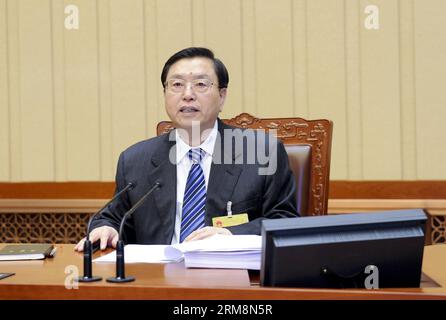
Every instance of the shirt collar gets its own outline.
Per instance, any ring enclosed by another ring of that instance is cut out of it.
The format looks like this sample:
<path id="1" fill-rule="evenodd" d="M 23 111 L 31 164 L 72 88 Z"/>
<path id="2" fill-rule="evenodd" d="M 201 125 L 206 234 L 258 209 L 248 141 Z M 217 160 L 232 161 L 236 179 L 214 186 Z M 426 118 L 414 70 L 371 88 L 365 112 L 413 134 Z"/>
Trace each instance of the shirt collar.
<path id="1" fill-rule="evenodd" d="M 214 148 L 218 130 L 218 121 L 216 120 L 212 129 L 210 133 L 206 139 L 202 144 L 193 148 L 200 148 L 204 150 L 208 155 L 212 156 L 214 152 Z M 176 158 L 177 164 L 183 159 L 192 147 L 187 144 L 179 135 L 177 130 L 175 131 L 176 147 Z"/>

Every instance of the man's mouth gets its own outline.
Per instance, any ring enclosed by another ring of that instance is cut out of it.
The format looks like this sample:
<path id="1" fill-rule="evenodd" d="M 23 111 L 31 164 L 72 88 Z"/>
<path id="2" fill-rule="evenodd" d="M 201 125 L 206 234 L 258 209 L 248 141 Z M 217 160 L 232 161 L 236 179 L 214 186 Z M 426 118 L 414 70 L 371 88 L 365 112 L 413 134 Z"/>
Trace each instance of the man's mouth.
<path id="1" fill-rule="evenodd" d="M 180 112 L 185 113 L 191 113 L 198 112 L 199 110 L 199 109 L 193 106 L 184 106 L 180 108 Z"/>

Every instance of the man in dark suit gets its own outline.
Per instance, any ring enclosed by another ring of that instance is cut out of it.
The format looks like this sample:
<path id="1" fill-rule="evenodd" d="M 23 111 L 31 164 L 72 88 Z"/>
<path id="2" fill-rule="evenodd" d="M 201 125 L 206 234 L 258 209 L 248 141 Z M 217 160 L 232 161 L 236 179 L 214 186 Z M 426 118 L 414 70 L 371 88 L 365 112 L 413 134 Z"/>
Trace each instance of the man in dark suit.
<path id="1" fill-rule="evenodd" d="M 123 189 L 129 182 L 135 183 L 136 187 L 119 198 L 94 221 L 90 239 L 93 243 L 99 239 L 103 250 L 107 245 L 116 247 L 119 225 L 123 216 L 157 181 L 161 186 L 149 196 L 141 207 L 134 212 L 125 229 L 126 242 L 146 244 L 173 244 L 178 242 L 203 239 L 217 233 L 226 234 L 260 234 L 261 220 L 266 218 L 293 217 L 297 215 L 295 193 L 295 184 L 284 147 L 278 140 L 264 133 L 251 130 L 242 131 L 224 124 L 218 117 L 224 105 L 229 77 L 224 65 L 209 49 L 192 47 L 176 52 L 166 63 L 160 76 L 164 91 L 166 110 L 176 129 L 167 134 L 137 143 L 120 154 L 116 177 L 116 192 Z M 82 252 L 84 239 L 74 248 Z"/>

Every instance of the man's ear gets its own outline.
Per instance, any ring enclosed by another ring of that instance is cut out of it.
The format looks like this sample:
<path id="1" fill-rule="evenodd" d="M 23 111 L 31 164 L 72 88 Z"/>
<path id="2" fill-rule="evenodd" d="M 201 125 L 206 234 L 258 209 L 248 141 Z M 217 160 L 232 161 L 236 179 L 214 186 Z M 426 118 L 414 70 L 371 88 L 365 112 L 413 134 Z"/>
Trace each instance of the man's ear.
<path id="1" fill-rule="evenodd" d="M 226 98 L 227 92 L 227 88 L 221 88 L 220 90 L 219 88 L 220 101 L 219 110 L 221 111 L 223 110 L 223 106 Z"/>

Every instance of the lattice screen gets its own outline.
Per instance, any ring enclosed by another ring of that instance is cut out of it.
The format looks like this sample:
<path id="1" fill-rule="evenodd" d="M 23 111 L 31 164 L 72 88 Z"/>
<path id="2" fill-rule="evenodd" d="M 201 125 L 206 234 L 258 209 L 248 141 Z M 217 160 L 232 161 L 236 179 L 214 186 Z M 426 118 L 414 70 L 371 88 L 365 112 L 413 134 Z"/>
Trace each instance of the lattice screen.
<path id="1" fill-rule="evenodd" d="M 89 217 L 89 213 L 2 213 L 0 216 L 0 242 L 5 243 L 9 243 L 13 242 L 20 243 L 77 243 L 85 234 L 86 226 Z"/>

